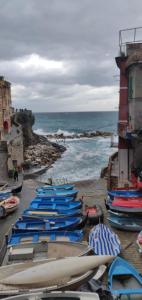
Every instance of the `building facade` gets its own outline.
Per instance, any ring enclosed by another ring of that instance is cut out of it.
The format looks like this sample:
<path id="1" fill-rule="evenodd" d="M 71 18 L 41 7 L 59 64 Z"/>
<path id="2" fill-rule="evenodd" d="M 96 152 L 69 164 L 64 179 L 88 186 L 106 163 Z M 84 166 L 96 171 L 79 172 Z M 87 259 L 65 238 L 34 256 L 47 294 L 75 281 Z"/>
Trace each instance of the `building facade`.
<path id="1" fill-rule="evenodd" d="M 109 166 L 110 171 L 108 188 L 120 187 L 133 185 L 137 185 L 138 178 L 142 175 L 142 42 L 136 42 L 136 29 L 134 29 L 134 39 L 130 42 L 123 43 L 123 36 L 122 38 L 123 31 L 120 32 L 120 52 L 118 57 L 116 57 L 116 63 L 120 71 L 120 80 L 119 103 L 118 132 L 119 139 L 118 146 L 118 152 L 117 159 L 115 155 L 115 160 L 110 159 Z M 117 168 L 115 167 L 117 164 Z"/>

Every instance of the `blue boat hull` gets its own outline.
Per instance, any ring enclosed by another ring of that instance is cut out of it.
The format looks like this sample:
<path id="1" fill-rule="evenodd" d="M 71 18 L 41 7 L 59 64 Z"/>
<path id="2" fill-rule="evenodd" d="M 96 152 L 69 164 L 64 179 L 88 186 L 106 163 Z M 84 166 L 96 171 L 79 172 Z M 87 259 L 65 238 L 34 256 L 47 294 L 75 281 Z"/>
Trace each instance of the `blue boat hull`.
<path id="1" fill-rule="evenodd" d="M 47 209 L 52 210 L 53 208 L 53 210 L 57 209 L 59 211 L 65 211 L 75 209 L 80 209 L 82 206 L 82 202 L 80 201 L 76 201 L 69 203 L 60 202 L 56 203 L 57 202 L 52 203 L 47 201 L 46 202 L 41 200 L 42 201 L 35 201 L 33 200 L 29 206 L 29 209 L 40 210 L 49 210 Z"/>
<path id="2" fill-rule="evenodd" d="M 79 217 L 73 217 L 69 218 L 51 219 L 49 221 L 39 220 L 32 218 L 34 219 L 25 219 L 16 221 L 15 226 L 14 224 L 13 230 L 14 232 L 18 232 L 37 231 L 43 231 L 62 230 L 70 230 L 75 229 L 76 226 L 81 223 L 81 218 Z"/>
<path id="3" fill-rule="evenodd" d="M 108 191 L 108 195 L 112 198 L 117 197 L 126 197 L 124 198 L 133 197 L 142 197 L 142 192 L 137 190 L 128 190 L 130 191 L 126 190 L 111 190 L 113 191 Z"/>
<path id="4" fill-rule="evenodd" d="M 131 214 L 129 215 L 122 214 L 116 213 L 112 211 L 109 211 L 109 215 L 108 219 L 111 226 L 118 229 L 125 231 L 129 231 L 138 232 L 142 230 L 142 219 L 141 217 L 131 216 Z"/>
<path id="5" fill-rule="evenodd" d="M 40 187 L 41 189 L 46 190 L 73 190 L 74 186 L 74 184 L 66 184 L 62 185 L 47 185 Z"/>
<path id="6" fill-rule="evenodd" d="M 81 215 L 81 210 L 75 209 L 69 210 L 67 211 L 63 210 L 65 211 L 53 210 L 39 210 L 25 209 L 22 216 L 32 216 L 49 219 L 50 218 L 66 217 L 77 216 Z"/>
<path id="7" fill-rule="evenodd" d="M 108 277 L 108 287 L 111 293 L 116 296 L 127 295 L 142 295 L 142 277 L 135 268 L 131 265 L 125 260 L 119 257 L 117 257 L 112 263 L 109 270 Z"/>
<path id="8" fill-rule="evenodd" d="M 71 197 L 76 198 L 77 195 L 79 191 L 77 190 L 65 191 L 67 190 L 58 190 L 50 191 L 52 190 L 47 191 L 46 189 L 46 191 L 42 189 L 37 189 L 36 194 L 39 197 L 52 197 L 56 196 L 65 197 Z"/>
<path id="9" fill-rule="evenodd" d="M 25 243 L 27 244 L 29 240 L 29 243 L 36 243 L 44 241 L 57 241 L 61 240 L 74 242 L 78 242 L 82 240 L 83 238 L 83 231 L 81 230 L 77 230 L 75 231 L 53 231 L 55 232 L 45 231 L 40 233 L 38 232 L 17 233 L 13 233 L 8 242 L 8 245 L 15 245 L 23 243 Z"/>
<path id="10" fill-rule="evenodd" d="M 68 203 L 73 202 L 75 201 L 74 197 L 64 197 L 56 196 L 54 197 L 37 197 L 33 198 L 32 202 L 33 201 L 39 201 L 37 202 L 41 201 L 47 203 L 47 201 L 50 203 L 59 203 L 57 204 L 64 203 Z"/>

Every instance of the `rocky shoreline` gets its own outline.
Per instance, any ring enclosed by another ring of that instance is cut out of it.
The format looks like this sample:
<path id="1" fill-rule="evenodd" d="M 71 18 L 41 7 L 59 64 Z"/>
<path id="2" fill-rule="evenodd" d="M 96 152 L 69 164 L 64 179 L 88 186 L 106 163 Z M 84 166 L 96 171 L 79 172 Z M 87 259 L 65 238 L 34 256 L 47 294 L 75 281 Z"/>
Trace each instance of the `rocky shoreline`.
<path id="1" fill-rule="evenodd" d="M 21 125 L 22 130 L 23 134 L 24 156 L 23 170 L 28 170 L 32 169 L 32 171 L 34 167 L 39 168 L 44 166 L 48 168 L 49 167 L 58 159 L 60 158 L 62 154 L 66 149 L 65 147 L 56 143 L 50 142 L 46 136 L 38 135 L 34 133 L 32 128 L 35 122 L 35 118 L 32 112 L 25 109 L 26 110 L 21 109 L 20 111 L 17 111 L 14 117 L 14 121 Z"/>
<path id="2" fill-rule="evenodd" d="M 47 135 L 45 136 L 49 139 L 75 139 L 86 138 L 103 137 L 108 137 L 112 135 L 112 133 L 111 132 L 99 131 L 94 131 L 90 132 L 86 132 L 71 134 L 66 134 L 66 135 L 63 133 L 58 133 L 60 134 L 55 133 Z"/>

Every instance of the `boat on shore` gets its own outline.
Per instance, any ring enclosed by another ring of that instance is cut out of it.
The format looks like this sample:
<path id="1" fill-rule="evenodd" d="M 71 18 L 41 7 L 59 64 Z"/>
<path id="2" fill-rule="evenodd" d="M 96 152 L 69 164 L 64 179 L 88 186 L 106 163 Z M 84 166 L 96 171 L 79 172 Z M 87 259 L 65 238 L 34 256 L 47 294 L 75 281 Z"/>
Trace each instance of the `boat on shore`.
<path id="1" fill-rule="evenodd" d="M 52 232 L 48 231 L 38 232 L 30 231 L 23 233 L 22 232 L 16 233 L 12 233 L 8 241 L 8 245 L 26 244 L 30 242 L 35 243 L 43 241 L 66 241 L 77 242 L 82 241 L 83 237 L 83 231 L 81 230 L 76 230 L 72 231 L 54 231 Z"/>
<path id="2" fill-rule="evenodd" d="M 59 212 L 62 211 L 60 212 L 66 211 L 64 212 L 74 209 L 78 209 L 82 208 L 82 203 L 81 201 L 77 201 L 66 203 L 63 202 L 59 203 L 53 202 L 55 203 L 49 203 L 48 201 L 46 204 L 44 200 L 44 202 L 40 201 L 34 201 L 34 200 L 30 203 L 29 208 L 29 209 L 38 210 L 58 210 Z"/>
<path id="3" fill-rule="evenodd" d="M 102 224 L 97 224 L 99 225 L 94 226 L 89 235 L 89 245 L 92 249 L 96 255 L 112 255 L 116 256 L 120 253 L 121 249 L 121 244 L 119 239 L 117 235 L 106 225 Z"/>
<path id="4" fill-rule="evenodd" d="M 77 190 L 53 190 L 55 191 L 51 190 L 43 190 L 42 188 L 38 188 L 37 190 L 36 188 L 36 195 L 39 197 L 52 197 L 56 196 L 65 197 L 73 197 L 75 199 L 79 191 Z"/>
<path id="5" fill-rule="evenodd" d="M 57 292 L 53 292 L 49 293 L 46 292 L 32 293 L 32 300 L 47 300 L 45 299 L 54 300 L 100 300 L 100 298 L 98 294 L 96 293 L 80 292 L 70 291 L 59 292 L 61 291 Z M 8 300 L 31 300 L 31 294 L 25 294 L 23 295 L 13 296 L 9 298 L 5 298 Z"/>
<path id="6" fill-rule="evenodd" d="M 120 197 L 128 198 L 132 197 L 133 198 L 142 197 L 142 191 L 138 190 L 134 190 L 130 189 L 131 190 L 114 190 L 108 191 L 108 195 L 111 197 L 109 198 Z"/>
<path id="7" fill-rule="evenodd" d="M 32 201 L 34 201 L 38 202 L 42 201 L 42 203 L 59 203 L 57 204 L 64 203 L 68 203 L 73 202 L 75 201 L 74 197 L 64 197 L 57 196 L 53 197 L 43 197 L 45 198 L 37 197 L 33 198 Z"/>
<path id="8" fill-rule="evenodd" d="M 103 213 L 102 209 L 100 205 L 96 205 L 92 206 L 85 205 L 85 208 L 84 215 L 88 216 L 88 220 L 87 221 L 88 225 L 97 225 L 99 223 L 103 223 Z"/>
<path id="9" fill-rule="evenodd" d="M 61 258 L 77 256 L 83 256 L 93 254 L 91 249 L 88 245 L 87 243 L 72 242 L 58 241 L 40 241 L 42 242 L 32 243 L 23 244 L 9 245 L 7 248 L 2 262 L 2 266 L 16 263 L 20 263 L 32 261 L 55 258 L 57 259 Z"/>
<path id="10" fill-rule="evenodd" d="M 75 185 L 73 184 L 65 184 L 61 185 L 45 185 L 40 187 L 41 189 L 46 190 L 73 190 Z"/>
<path id="11" fill-rule="evenodd" d="M 54 209 L 42 210 L 26 209 L 23 212 L 22 217 L 34 216 L 42 218 L 47 218 L 47 219 L 55 217 L 55 218 L 60 217 L 58 218 L 65 217 L 80 216 L 81 214 L 81 210 L 77 209 L 65 210 L 60 210 Z"/>
<path id="12" fill-rule="evenodd" d="M 108 287 L 113 296 L 118 297 L 125 295 L 129 300 L 128 296 L 133 295 L 141 295 L 139 299 L 140 299 L 142 298 L 142 277 L 136 269 L 130 264 L 125 260 L 119 257 L 117 257 L 112 263 L 109 270 L 108 277 Z M 139 298 L 131 298 L 132 299 L 137 299 Z"/>
<path id="13" fill-rule="evenodd" d="M 9 214 L 15 211 L 18 207 L 20 202 L 19 198 L 15 196 L 12 196 L 0 202 L 0 218 L 6 217 Z"/>
<path id="14" fill-rule="evenodd" d="M 51 230 L 49 231 L 56 230 L 71 230 L 76 228 L 76 226 L 80 224 L 82 220 L 82 218 L 80 217 L 71 217 L 69 218 L 55 218 L 48 220 L 43 220 L 41 219 L 39 220 L 35 218 L 27 219 L 21 219 L 16 221 L 13 227 L 13 231 L 16 232 L 38 231 L 44 231 Z"/>
<path id="15" fill-rule="evenodd" d="M 111 215 L 108 218 L 109 224 L 113 227 L 120 230 L 127 231 L 140 232 L 138 231 L 142 230 L 142 220 L 141 218 L 137 218 L 131 217 L 133 218 L 125 217 L 126 216 L 122 217 L 122 216 L 120 217 L 116 215 L 117 216 Z"/>
<path id="16" fill-rule="evenodd" d="M 46 260 L 16 264 L 12 264 L 7 266 L 0 267 L 0 296 L 14 295 L 19 294 L 37 292 L 43 291 L 64 290 L 74 290 L 83 283 L 93 276 L 99 266 L 109 263 L 113 260 L 114 256 L 96 256 L 92 256 L 72 257 L 56 260 Z"/>

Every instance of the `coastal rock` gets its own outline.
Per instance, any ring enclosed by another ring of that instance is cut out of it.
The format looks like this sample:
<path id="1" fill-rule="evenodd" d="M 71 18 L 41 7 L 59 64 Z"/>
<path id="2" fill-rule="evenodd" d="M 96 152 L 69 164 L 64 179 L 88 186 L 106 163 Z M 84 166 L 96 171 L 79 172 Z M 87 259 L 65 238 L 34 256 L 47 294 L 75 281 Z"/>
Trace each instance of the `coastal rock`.
<path id="1" fill-rule="evenodd" d="M 35 118 L 31 111 L 25 109 L 25 110 L 22 109 L 18 111 L 17 110 L 13 117 L 13 122 L 20 124 L 23 132 L 24 150 L 24 162 L 23 167 L 24 169 L 28 169 L 35 166 L 39 166 L 37 167 L 48 165 L 46 166 L 51 166 L 53 162 L 55 162 L 59 157 L 60 159 L 61 155 L 66 149 L 65 147 L 49 141 L 46 136 L 38 135 L 33 132 L 32 128 L 33 124 L 34 126 Z"/>
<path id="2" fill-rule="evenodd" d="M 73 134 L 64 135 L 63 133 L 59 134 L 53 134 L 47 135 L 47 138 L 51 139 L 53 138 L 57 140 L 59 139 L 63 140 L 68 139 L 74 139 L 87 138 L 102 137 L 108 137 L 112 135 L 112 133 L 111 132 L 99 131 L 93 131 L 91 132 L 85 132 Z"/>

